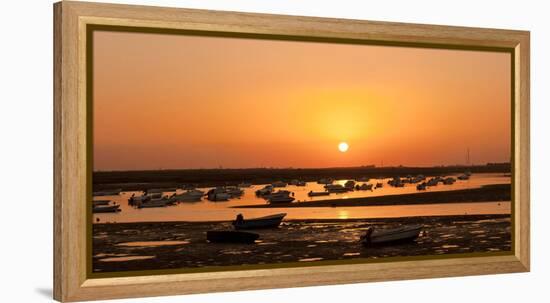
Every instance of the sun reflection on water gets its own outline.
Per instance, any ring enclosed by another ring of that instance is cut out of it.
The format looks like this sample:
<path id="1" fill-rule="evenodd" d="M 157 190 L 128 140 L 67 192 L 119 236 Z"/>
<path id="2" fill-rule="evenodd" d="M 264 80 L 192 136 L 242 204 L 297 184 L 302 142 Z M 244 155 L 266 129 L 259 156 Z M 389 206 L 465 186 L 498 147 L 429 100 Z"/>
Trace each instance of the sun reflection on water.
<path id="1" fill-rule="evenodd" d="M 341 219 L 348 219 L 349 217 L 349 212 L 345 210 L 342 210 L 338 211 L 338 218 Z"/>

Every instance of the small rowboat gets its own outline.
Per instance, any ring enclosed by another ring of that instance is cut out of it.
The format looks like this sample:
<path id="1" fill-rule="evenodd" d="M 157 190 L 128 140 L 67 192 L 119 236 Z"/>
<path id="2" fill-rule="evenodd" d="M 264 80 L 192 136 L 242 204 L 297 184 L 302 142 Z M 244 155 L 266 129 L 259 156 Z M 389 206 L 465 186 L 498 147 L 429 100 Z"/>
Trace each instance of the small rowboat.
<path id="1" fill-rule="evenodd" d="M 361 242 L 366 246 L 371 246 L 393 244 L 413 241 L 419 236 L 422 229 L 422 225 L 409 225 L 390 229 L 379 229 L 377 230 L 371 227 L 367 230 L 366 234 L 361 237 Z"/>
<path id="2" fill-rule="evenodd" d="M 250 244 L 255 242 L 259 237 L 259 235 L 255 233 L 240 231 L 215 230 L 214 230 L 210 231 L 207 231 L 207 240 L 212 243 L 239 243 Z"/>
<path id="3" fill-rule="evenodd" d="M 235 229 L 255 229 L 270 228 L 274 228 L 278 227 L 283 219 L 286 215 L 286 213 L 278 214 L 267 216 L 256 218 L 243 220 L 239 221 L 237 220 L 233 222 Z"/>
<path id="4" fill-rule="evenodd" d="M 117 212 L 122 211 L 119 209 L 120 205 L 113 205 L 111 206 L 94 206 L 92 212 L 95 213 L 106 213 Z"/>

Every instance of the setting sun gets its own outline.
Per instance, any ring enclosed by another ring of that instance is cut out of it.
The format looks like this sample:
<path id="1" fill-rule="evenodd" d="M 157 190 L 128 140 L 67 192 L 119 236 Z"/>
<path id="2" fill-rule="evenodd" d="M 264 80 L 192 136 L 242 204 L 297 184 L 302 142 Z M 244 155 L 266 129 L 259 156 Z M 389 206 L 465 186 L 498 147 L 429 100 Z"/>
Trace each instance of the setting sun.
<path id="1" fill-rule="evenodd" d="M 341 142 L 338 146 L 339 151 L 343 153 L 348 151 L 347 150 L 349 149 L 349 145 L 345 142 Z"/>

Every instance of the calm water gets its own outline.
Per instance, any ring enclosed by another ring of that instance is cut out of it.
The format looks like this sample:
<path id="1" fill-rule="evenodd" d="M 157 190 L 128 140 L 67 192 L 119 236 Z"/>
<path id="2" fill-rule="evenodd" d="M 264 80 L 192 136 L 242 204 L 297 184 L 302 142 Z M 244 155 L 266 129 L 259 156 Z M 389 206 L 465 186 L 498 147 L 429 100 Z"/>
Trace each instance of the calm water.
<path id="1" fill-rule="evenodd" d="M 128 205 L 127 200 L 134 193 L 139 196 L 140 192 L 124 192 L 117 196 L 94 197 L 94 199 L 102 200 L 109 199 L 121 205 L 121 213 L 110 213 L 94 214 L 94 223 L 99 219 L 99 223 L 112 222 L 178 221 L 205 221 L 232 220 L 240 212 L 247 218 L 283 212 L 287 213 L 286 219 L 322 219 L 375 218 L 413 216 L 479 214 L 505 214 L 510 213 L 511 202 L 461 203 L 388 206 L 348 207 L 328 208 L 324 207 L 312 208 L 288 208 L 236 209 L 230 207 L 239 205 L 264 204 L 268 203 L 263 199 L 256 197 L 255 191 L 265 185 L 256 185 L 245 189 L 245 194 L 239 199 L 233 199 L 223 202 L 212 202 L 205 199 L 199 202 L 184 202 L 174 206 L 159 208 L 136 209 Z M 332 199 L 340 199 L 414 193 L 418 192 L 415 184 L 407 184 L 401 188 L 394 188 L 387 184 L 388 179 L 371 179 L 368 183 L 382 182 L 385 187 L 369 191 L 357 191 L 318 197 L 308 197 L 307 192 L 312 191 L 324 191 L 323 185 L 312 182 L 307 183 L 305 187 L 288 186 L 284 189 L 294 192 L 297 203 L 304 201 L 314 201 Z M 473 174 L 469 180 L 462 181 L 458 180 L 452 185 L 439 185 L 435 187 L 431 187 L 426 191 L 442 191 L 475 188 L 485 185 L 494 184 L 509 184 L 511 181 L 510 177 L 500 174 Z M 347 180 L 339 180 L 334 183 L 344 184 Z M 199 188 L 206 191 L 210 188 Z"/>

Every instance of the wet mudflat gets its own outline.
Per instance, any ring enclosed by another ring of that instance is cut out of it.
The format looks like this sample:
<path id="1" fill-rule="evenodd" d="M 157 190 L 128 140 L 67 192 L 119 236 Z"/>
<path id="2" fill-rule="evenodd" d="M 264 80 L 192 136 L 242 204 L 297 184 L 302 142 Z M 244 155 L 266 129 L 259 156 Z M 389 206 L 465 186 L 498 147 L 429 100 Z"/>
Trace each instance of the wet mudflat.
<path id="1" fill-rule="evenodd" d="M 169 222 L 93 224 L 93 272 L 114 272 L 140 270 L 169 269 L 256 264 L 272 264 L 292 262 L 311 262 L 323 260 L 342 260 L 354 258 L 378 258 L 404 256 L 437 255 L 479 252 L 502 252 L 511 250 L 511 223 L 509 215 L 471 215 L 469 216 L 446 216 L 370 219 L 320 220 L 294 220 L 284 221 L 279 228 L 253 231 L 260 234 L 260 239 L 254 244 L 214 244 L 206 242 L 206 231 L 216 229 L 232 229 L 230 222 Z M 376 228 L 396 227 L 404 224 L 423 224 L 424 228 L 420 237 L 414 242 L 396 245 L 367 248 L 359 244 L 359 238 L 370 225 Z"/>

